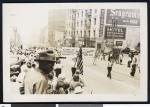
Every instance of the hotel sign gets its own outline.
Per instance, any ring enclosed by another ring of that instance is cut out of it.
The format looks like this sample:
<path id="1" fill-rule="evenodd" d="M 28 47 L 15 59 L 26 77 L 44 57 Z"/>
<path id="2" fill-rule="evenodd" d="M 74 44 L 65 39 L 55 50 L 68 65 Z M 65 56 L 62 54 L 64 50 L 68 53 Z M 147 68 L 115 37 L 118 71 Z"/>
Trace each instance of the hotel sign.
<path id="1" fill-rule="evenodd" d="M 107 13 L 106 24 L 112 24 L 112 19 L 117 19 L 117 25 L 123 25 L 136 26 L 140 26 L 140 10 L 138 9 L 107 9 Z"/>
<path id="2" fill-rule="evenodd" d="M 105 29 L 105 38 L 108 39 L 114 39 L 112 38 L 117 39 L 125 39 L 126 29 L 125 27 L 116 27 L 106 26 Z"/>

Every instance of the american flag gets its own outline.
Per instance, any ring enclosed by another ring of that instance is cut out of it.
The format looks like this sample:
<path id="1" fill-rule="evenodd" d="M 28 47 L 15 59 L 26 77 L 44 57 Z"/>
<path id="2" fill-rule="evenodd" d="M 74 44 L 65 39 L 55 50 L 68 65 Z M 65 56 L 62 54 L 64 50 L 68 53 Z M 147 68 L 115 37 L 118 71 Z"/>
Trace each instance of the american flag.
<path id="1" fill-rule="evenodd" d="M 82 48 L 80 48 L 79 51 L 77 59 L 77 69 L 81 70 L 80 71 L 80 74 L 84 75 L 83 74 L 83 66 L 82 53 Z"/>

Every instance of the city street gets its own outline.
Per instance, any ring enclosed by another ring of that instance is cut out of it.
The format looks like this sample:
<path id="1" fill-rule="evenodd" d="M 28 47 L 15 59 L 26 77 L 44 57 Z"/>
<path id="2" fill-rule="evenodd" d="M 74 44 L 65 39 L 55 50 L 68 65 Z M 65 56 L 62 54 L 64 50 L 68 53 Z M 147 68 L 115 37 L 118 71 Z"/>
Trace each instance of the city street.
<path id="1" fill-rule="evenodd" d="M 107 58 L 106 56 L 106 61 L 99 59 L 97 59 L 97 65 L 93 65 L 93 58 L 87 57 L 83 57 L 83 76 L 81 75 L 82 78 L 85 84 L 84 89 L 84 94 L 132 94 L 136 95 L 139 94 L 140 90 L 140 75 L 138 67 L 137 69 L 134 77 L 130 76 L 130 74 L 131 68 L 128 68 L 127 65 L 127 59 L 128 59 L 127 55 L 124 54 L 123 63 L 123 65 L 120 65 L 115 63 L 113 64 L 112 73 L 112 79 L 108 78 L 107 75 L 107 65 L 108 63 Z M 65 59 L 61 59 L 61 62 L 63 66 L 62 71 L 63 75 L 64 73 L 66 77 L 68 80 L 71 80 L 72 76 L 71 69 L 72 58 L 74 57 L 68 57 Z M 18 94 L 19 94 L 19 83 L 17 82 L 11 82 L 12 92 Z"/>
<path id="2" fill-rule="evenodd" d="M 121 94 L 135 94 L 133 95 L 139 94 L 140 88 L 140 75 L 138 69 L 136 70 L 135 77 L 131 77 L 130 74 L 131 68 L 128 68 L 126 63 L 127 63 L 126 57 L 125 56 L 123 63 L 123 65 L 116 64 L 114 63 L 112 71 L 112 79 L 107 78 L 107 65 L 108 61 L 103 61 L 99 59 L 97 60 L 97 64 L 95 67 L 93 64 L 93 58 L 83 58 L 83 66 L 84 74 L 82 78 L 85 83 L 84 92 L 84 94 Z M 71 68 L 70 64 L 71 62 L 71 58 L 66 58 L 68 59 L 62 59 L 62 62 L 64 66 L 62 73 L 66 74 L 67 78 L 70 79 L 71 77 Z"/>

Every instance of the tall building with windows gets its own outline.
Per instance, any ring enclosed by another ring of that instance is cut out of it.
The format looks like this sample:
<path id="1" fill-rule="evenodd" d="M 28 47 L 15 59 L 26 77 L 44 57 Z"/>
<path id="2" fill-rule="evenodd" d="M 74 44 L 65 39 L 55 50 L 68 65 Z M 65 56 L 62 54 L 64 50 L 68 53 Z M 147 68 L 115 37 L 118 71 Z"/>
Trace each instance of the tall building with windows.
<path id="1" fill-rule="evenodd" d="M 65 32 L 66 30 L 66 10 L 60 9 L 53 9 L 49 11 L 48 22 L 48 33 L 49 37 L 48 38 L 48 42 L 51 46 L 55 46 L 55 41 L 56 43 L 55 38 L 55 31 Z"/>
<path id="2" fill-rule="evenodd" d="M 85 47 L 95 47 L 100 49 L 107 47 L 111 49 L 114 48 L 118 48 L 122 49 L 126 47 L 133 49 L 140 43 L 140 13 L 139 9 L 97 9 L 91 8 L 93 9 L 70 9 L 66 12 L 68 12 L 67 17 L 67 29 L 66 34 L 69 38 L 69 35 L 72 39 L 72 46 L 78 46 L 78 44 L 79 44 Z"/>
<path id="3" fill-rule="evenodd" d="M 72 41 L 75 41 L 72 43 L 81 44 L 85 47 L 95 47 L 96 39 L 100 37 L 99 33 L 100 25 L 100 10 L 96 9 L 70 9 L 69 11 L 68 9 L 67 30 L 67 35 L 72 37 Z"/>

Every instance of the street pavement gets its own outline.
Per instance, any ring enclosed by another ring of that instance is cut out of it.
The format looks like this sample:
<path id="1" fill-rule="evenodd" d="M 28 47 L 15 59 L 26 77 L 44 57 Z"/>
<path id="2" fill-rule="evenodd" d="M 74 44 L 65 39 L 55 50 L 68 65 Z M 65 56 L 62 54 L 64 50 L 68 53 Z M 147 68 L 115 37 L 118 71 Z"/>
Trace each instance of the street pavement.
<path id="1" fill-rule="evenodd" d="M 97 60 L 97 64 L 95 65 L 93 65 L 93 58 L 85 57 L 83 57 L 83 76 L 81 75 L 82 78 L 85 84 L 84 89 L 84 94 L 132 94 L 136 95 L 140 93 L 140 74 L 138 68 L 137 69 L 134 77 L 132 77 L 130 76 L 131 68 L 129 68 L 127 67 L 127 63 L 128 57 L 126 56 L 124 56 L 123 63 L 123 65 L 115 64 L 115 63 L 113 64 L 112 73 L 112 79 L 108 78 L 107 75 L 107 65 L 108 63 L 107 58 L 106 56 L 106 61 L 104 61 L 100 59 Z M 67 79 L 70 80 L 71 80 L 72 76 L 71 68 L 72 58 L 74 57 L 68 57 L 65 59 L 61 59 L 62 65 L 64 66 L 62 69 L 62 73 L 65 74 Z M 12 86 L 11 92 L 14 94 L 19 94 L 18 83 L 16 82 L 11 82 L 11 88 Z"/>
<path id="2" fill-rule="evenodd" d="M 93 65 L 93 58 L 83 57 L 83 69 L 84 73 L 82 77 L 84 82 L 85 82 L 84 93 L 85 94 L 132 94 L 136 95 L 139 94 L 140 90 L 140 74 L 138 68 L 137 69 L 134 77 L 132 77 L 130 76 L 131 68 L 128 68 L 127 65 L 127 61 L 128 57 L 126 56 L 125 56 L 123 61 L 123 65 L 116 64 L 116 63 L 113 64 L 112 73 L 112 79 L 108 78 L 107 75 L 107 67 L 108 61 L 104 61 L 99 59 L 97 61 L 97 66 Z M 67 57 L 67 59 L 61 59 L 61 61 L 64 66 L 62 73 L 66 74 L 67 78 L 70 79 L 71 79 L 71 59 L 72 59 L 71 57 Z"/>

